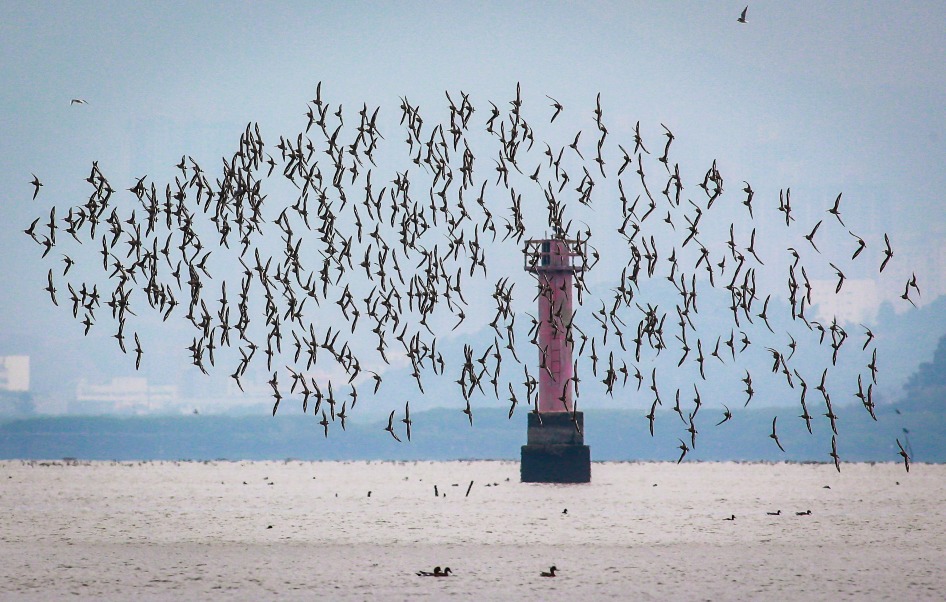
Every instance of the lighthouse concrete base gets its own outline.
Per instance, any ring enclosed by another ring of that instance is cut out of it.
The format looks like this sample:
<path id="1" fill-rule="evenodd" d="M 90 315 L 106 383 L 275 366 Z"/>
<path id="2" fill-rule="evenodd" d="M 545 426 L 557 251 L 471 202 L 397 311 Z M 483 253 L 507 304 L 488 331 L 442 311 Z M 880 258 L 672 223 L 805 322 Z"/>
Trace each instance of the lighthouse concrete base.
<path id="1" fill-rule="evenodd" d="M 532 412 L 528 414 L 527 444 L 521 447 L 521 481 L 541 483 L 586 483 L 591 481 L 590 448 L 583 443 L 583 412 L 558 412 L 538 413 Z"/>

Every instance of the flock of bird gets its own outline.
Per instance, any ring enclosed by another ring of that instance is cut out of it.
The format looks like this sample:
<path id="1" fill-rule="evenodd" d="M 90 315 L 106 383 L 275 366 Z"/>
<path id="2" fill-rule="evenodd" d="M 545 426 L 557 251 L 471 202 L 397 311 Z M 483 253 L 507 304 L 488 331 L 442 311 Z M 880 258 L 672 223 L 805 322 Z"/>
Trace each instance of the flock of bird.
<path id="1" fill-rule="evenodd" d="M 242 389 L 251 367 L 265 373 L 275 412 L 287 397 L 318 418 L 325 437 L 364 397 L 377 397 L 385 372 L 405 365 L 421 396 L 428 377 L 456 384 L 466 417 L 473 425 L 473 401 L 486 396 L 508 401 L 510 418 L 520 402 L 538 411 L 537 374 L 550 369 L 538 340 L 539 321 L 529 311 L 548 288 L 517 289 L 524 240 L 550 237 L 570 240 L 586 251 L 583 270 L 574 274 L 579 307 L 568 316 L 558 309 L 552 318 L 575 350 L 573 386 L 576 400 L 582 382 L 608 396 L 648 397 L 650 434 L 669 383 L 677 384 L 673 409 L 683 423 L 679 462 L 696 446 L 704 381 L 724 377 L 746 396 L 719 400 L 749 404 L 755 393 L 748 357 L 770 357 L 772 378 L 797 399 L 807 431 L 820 413 L 832 430 L 831 457 L 840 471 L 828 370 L 847 357 L 865 354 L 854 395 L 875 421 L 873 391 L 879 369 L 874 334 L 865 326 L 861 345 L 838 319 L 820 322 L 806 315 L 814 304 L 808 270 L 832 269 L 837 279 L 834 295 L 843 291 L 845 263 L 872 261 L 868 249 L 880 249 L 875 269 L 882 273 L 895 254 L 890 240 L 870 244 L 844 224 L 840 193 L 820 218 L 802 227 L 789 188 L 778 192 L 779 227 L 798 241 L 780 256 L 763 259 L 755 220 L 761 206 L 750 183 L 743 181 L 734 203 L 715 159 L 701 177 L 689 179 L 671 153 L 676 136 L 663 124 L 659 140 L 647 139 L 637 121 L 631 144 L 612 141 L 600 93 L 589 115 L 594 127 L 543 140 L 540 128 L 569 128 L 568 109 L 553 98 L 528 112 L 519 86 L 510 102 L 474 104 L 469 93 L 445 94 L 446 118 L 436 123 L 405 97 L 383 133 L 381 108 L 364 104 L 352 113 L 323 97 L 320 81 L 299 132 L 266 144 L 257 123 L 246 125 L 235 152 L 211 169 L 186 154 L 175 167 L 173 180 L 161 184 L 143 175 L 126 187 L 112 184 L 96 160 L 87 175 L 88 195 L 78 203 L 42 214 L 23 231 L 56 266 L 48 268 L 46 290 L 54 306 L 63 301 L 87 335 L 111 322 L 110 335 L 139 369 L 148 346 L 133 320 L 149 311 L 162 322 L 177 317 L 194 332 L 187 350 L 191 363 L 205 373 L 230 359 L 233 382 Z M 851 237 L 851 256 L 829 261 L 818 247 L 823 237 Z M 385 430 L 396 440 L 412 438 L 409 400 L 400 419 L 392 409 Z M 781 293 L 756 284 L 777 262 L 783 259 L 788 283 Z M 812 357 L 825 350 L 823 371 L 803 374 L 794 356 Z M 461 333 L 475 332 L 486 327 L 492 340 L 483 348 Z M 462 344 L 462 361 L 447 362 L 444 346 Z M 920 293 L 915 274 L 905 285 L 904 301 Z M 734 417 L 727 404 L 724 413 L 709 422 L 722 429 Z M 32 202 L 41 203 L 43 182 L 33 174 Z M 525 340 L 536 348 L 537 368 L 521 350 Z M 779 335 L 776 313 L 795 330 Z M 698 302 L 717 306 L 701 321 Z M 772 443 L 784 452 L 774 417 Z M 680 396 L 692 388 L 692 402 Z"/>

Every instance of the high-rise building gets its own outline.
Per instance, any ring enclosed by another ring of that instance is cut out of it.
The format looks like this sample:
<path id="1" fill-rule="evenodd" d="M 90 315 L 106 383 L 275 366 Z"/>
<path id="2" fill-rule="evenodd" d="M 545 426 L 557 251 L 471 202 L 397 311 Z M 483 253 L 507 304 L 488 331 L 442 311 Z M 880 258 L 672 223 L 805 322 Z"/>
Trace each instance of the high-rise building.
<path id="1" fill-rule="evenodd" d="M 30 360 L 29 356 L 0 356 L 0 391 L 15 392 L 26 392 L 30 390 Z"/>
<path id="2" fill-rule="evenodd" d="M 155 386 L 149 384 L 146 378 L 136 377 L 121 377 L 111 379 L 110 383 L 98 385 L 91 384 L 83 379 L 77 384 L 75 404 L 70 407 L 70 412 L 86 414 L 115 413 L 147 414 L 167 409 L 177 399 L 177 388 L 173 385 Z"/>

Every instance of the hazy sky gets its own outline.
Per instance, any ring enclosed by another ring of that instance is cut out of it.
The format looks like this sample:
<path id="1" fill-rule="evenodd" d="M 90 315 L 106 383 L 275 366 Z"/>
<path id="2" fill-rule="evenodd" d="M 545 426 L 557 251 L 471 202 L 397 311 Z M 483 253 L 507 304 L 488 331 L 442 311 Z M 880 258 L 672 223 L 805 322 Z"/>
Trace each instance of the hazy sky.
<path id="1" fill-rule="evenodd" d="M 355 110 L 364 102 L 396 120 L 400 95 L 440 117 L 446 113 L 444 90 L 469 92 L 479 120 L 488 116 L 488 101 L 508 103 L 520 82 L 527 111 L 550 114 L 546 93 L 566 106 L 556 125 L 567 128 L 591 127 L 595 96 L 600 93 L 613 140 L 630 145 L 637 120 L 646 139 L 661 146 L 661 122 L 674 131 L 676 159 L 689 167 L 691 188 L 714 159 L 733 193 L 751 181 L 759 206 L 777 207 L 779 190 L 790 186 L 800 217 L 819 216 L 843 191 L 845 217 L 877 252 L 887 231 L 898 254 L 882 283 L 873 270 L 852 271 L 852 319 L 871 319 L 882 299 L 896 299 L 913 270 L 923 287 L 921 305 L 946 292 L 946 169 L 946 5 L 940 2 L 892 3 L 752 2 L 746 24 L 736 23 L 743 2 L 447 3 L 155 3 L 98 2 L 64 3 L 0 2 L 0 124 L 0 181 L 3 191 L 0 226 L 0 344 L 10 354 L 41 337 L 63 336 L 68 348 L 33 362 L 97 364 L 116 360 L 114 344 L 74 348 L 78 326 L 64 308 L 54 312 L 43 289 L 48 265 L 39 259 L 40 249 L 20 232 L 52 206 L 82 202 L 90 163 L 95 159 L 117 189 L 132 186 L 137 177 L 167 178 L 183 153 L 214 166 L 233 150 L 246 123 L 258 122 L 268 141 L 304 128 L 306 104 L 322 80 L 324 95 Z M 31 201 L 33 172 L 46 184 L 36 201 Z M 72 98 L 86 99 L 87 105 L 69 105 Z"/>

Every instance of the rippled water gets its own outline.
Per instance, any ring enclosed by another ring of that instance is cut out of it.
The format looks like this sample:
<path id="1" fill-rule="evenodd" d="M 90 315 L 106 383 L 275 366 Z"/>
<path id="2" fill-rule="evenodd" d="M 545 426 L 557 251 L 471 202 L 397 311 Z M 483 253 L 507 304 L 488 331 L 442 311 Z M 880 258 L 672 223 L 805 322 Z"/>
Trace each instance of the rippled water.
<path id="1" fill-rule="evenodd" d="M 845 464 L 840 475 L 830 465 L 699 463 L 594 463 L 591 485 L 520 484 L 517 462 L 371 463 L 360 462 L 54 463 L 0 461 L 0 596 L 6 599 L 52 599 L 74 594 L 97 599 L 350 599 L 635 599 L 654 600 L 823 599 L 843 595 L 866 599 L 942 599 L 946 586 L 942 563 L 946 555 L 946 465 L 914 465 L 909 475 L 897 464 Z M 454 573 L 446 579 L 416 577 L 415 571 L 449 565 Z M 554 579 L 539 576 L 553 564 L 560 570 Z"/>

